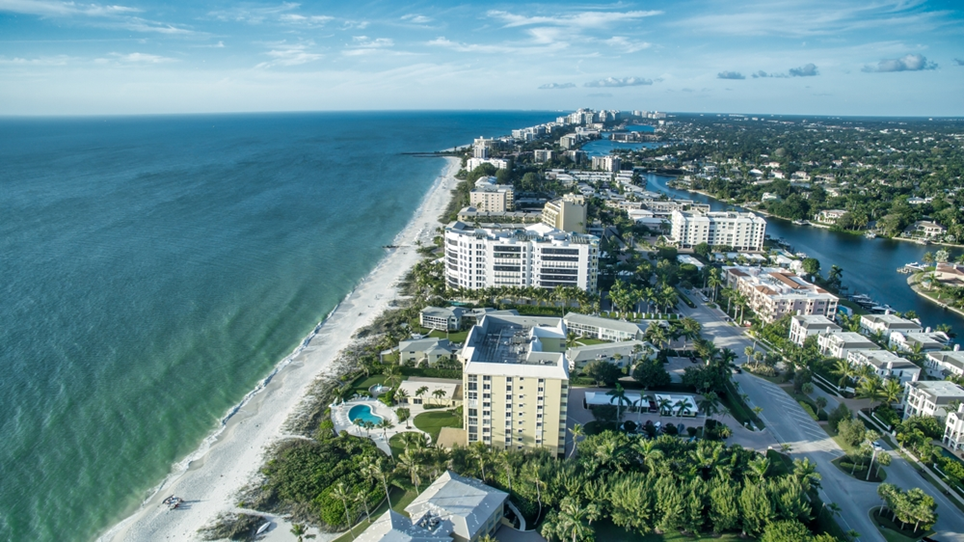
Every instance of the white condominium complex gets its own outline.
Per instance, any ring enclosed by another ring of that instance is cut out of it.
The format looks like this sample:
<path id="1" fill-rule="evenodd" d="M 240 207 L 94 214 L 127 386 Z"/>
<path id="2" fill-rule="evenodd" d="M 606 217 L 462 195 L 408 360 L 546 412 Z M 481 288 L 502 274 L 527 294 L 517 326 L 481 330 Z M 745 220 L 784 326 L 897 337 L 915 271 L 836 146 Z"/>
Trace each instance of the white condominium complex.
<path id="1" fill-rule="evenodd" d="M 766 322 L 771 322 L 785 315 L 822 315 L 832 320 L 835 316 L 838 304 L 838 298 L 822 288 L 808 282 L 792 273 L 780 268 L 765 268 L 735 266 L 723 268 L 727 286 L 735 289 L 746 298 L 751 309 Z"/>
<path id="2" fill-rule="evenodd" d="M 599 240 L 596 236 L 564 232 L 543 224 L 534 224 L 522 229 L 477 228 L 463 222 L 455 222 L 445 228 L 445 251 L 446 283 L 451 288 L 479 289 L 490 287 L 529 287 L 554 288 L 559 286 L 572 287 L 594 293 L 597 287 Z"/>
<path id="3" fill-rule="evenodd" d="M 542 210 L 541 221 L 546 225 L 560 230 L 581 233 L 585 232 L 587 209 L 585 196 L 574 194 L 565 194 L 563 197 L 547 202 Z"/>
<path id="4" fill-rule="evenodd" d="M 618 172 L 621 168 L 621 159 L 616 156 L 608 155 L 606 156 L 600 156 L 592 157 L 592 169 L 610 172 Z"/>
<path id="5" fill-rule="evenodd" d="M 480 442 L 497 449 L 545 448 L 557 456 L 563 456 L 565 447 L 569 375 L 566 357 L 566 327 L 561 318 L 486 315 L 468 334 L 461 355 L 463 365 L 464 417 L 467 445 Z"/>
<path id="6" fill-rule="evenodd" d="M 706 212 L 673 210 L 671 217 L 671 238 L 682 248 L 691 248 L 701 243 L 706 243 L 712 246 L 727 246 L 737 250 L 761 251 L 763 249 L 766 226 L 766 222 L 763 218 L 749 212 Z"/>

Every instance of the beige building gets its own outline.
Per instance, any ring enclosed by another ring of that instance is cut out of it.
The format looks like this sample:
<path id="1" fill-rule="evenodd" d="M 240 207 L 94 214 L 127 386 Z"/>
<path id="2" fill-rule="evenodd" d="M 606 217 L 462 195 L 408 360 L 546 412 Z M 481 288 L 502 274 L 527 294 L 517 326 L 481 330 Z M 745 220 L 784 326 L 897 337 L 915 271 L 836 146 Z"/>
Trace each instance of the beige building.
<path id="1" fill-rule="evenodd" d="M 476 188 L 470 192 L 470 205 L 478 211 L 487 212 L 505 212 L 514 210 L 514 191 L 512 185 L 502 185 L 486 183 L 477 183 Z"/>
<path id="2" fill-rule="evenodd" d="M 453 353 L 453 348 L 449 340 L 432 337 L 400 341 L 398 348 L 399 354 L 399 364 L 404 364 L 418 366 L 433 366 L 437 364 L 440 359 L 449 359 Z"/>
<path id="3" fill-rule="evenodd" d="M 593 170 L 600 170 L 610 172 L 618 172 L 621 168 L 621 159 L 616 156 L 608 155 L 606 156 L 600 156 L 592 157 L 591 166 Z"/>
<path id="4" fill-rule="evenodd" d="M 542 223 L 559 230 L 571 232 L 584 233 L 586 224 L 587 208 L 585 196 L 575 194 L 566 194 L 561 198 L 555 199 L 546 203 L 543 209 L 541 217 Z"/>
<path id="5" fill-rule="evenodd" d="M 746 298 L 751 309 L 766 322 L 771 322 L 785 315 L 822 315 L 832 320 L 835 316 L 839 299 L 822 288 L 806 281 L 791 272 L 777 268 L 733 266 L 724 268 L 727 286 L 735 289 Z"/>
<path id="6" fill-rule="evenodd" d="M 460 356 L 463 362 L 464 420 L 468 446 L 479 441 L 495 449 L 545 448 L 558 457 L 564 455 L 569 381 L 568 361 L 565 356 L 566 344 L 566 327 L 561 318 L 510 316 L 486 316 L 468 333 Z"/>

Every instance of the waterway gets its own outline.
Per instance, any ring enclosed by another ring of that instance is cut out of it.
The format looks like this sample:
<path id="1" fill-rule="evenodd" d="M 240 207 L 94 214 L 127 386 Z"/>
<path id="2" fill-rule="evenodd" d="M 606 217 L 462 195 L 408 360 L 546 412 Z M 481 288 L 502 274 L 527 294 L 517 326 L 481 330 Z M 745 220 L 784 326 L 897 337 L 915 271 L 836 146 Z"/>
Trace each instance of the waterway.
<path id="1" fill-rule="evenodd" d="M 785 240 L 797 251 L 819 259 L 824 277 L 833 264 L 843 269 L 843 284 L 850 288 L 850 292 L 868 295 L 880 304 L 887 304 L 901 312 L 912 310 L 916 312 L 924 326 L 934 327 L 947 322 L 960 337 L 964 332 L 964 318 L 945 310 L 914 293 L 906 282 L 908 276 L 895 271 L 908 262 L 920 262 L 925 252 L 933 252 L 942 247 L 918 245 L 914 243 L 880 238 L 868 239 L 862 236 L 836 232 L 810 226 L 796 226 L 789 221 L 767 216 L 767 235 Z M 663 192 L 671 197 L 688 199 L 709 204 L 712 210 L 737 210 L 736 207 L 701 194 L 670 188 L 665 184 L 673 178 L 650 174 L 646 176 L 648 190 Z M 954 260 L 962 253 L 961 249 L 947 248 Z"/>

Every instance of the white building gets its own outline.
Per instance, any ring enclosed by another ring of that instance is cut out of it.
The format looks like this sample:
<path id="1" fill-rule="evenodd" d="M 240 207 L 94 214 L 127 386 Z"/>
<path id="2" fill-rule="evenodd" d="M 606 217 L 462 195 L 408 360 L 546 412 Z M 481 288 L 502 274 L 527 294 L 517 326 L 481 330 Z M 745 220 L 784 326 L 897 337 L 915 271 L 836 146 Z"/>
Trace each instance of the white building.
<path id="1" fill-rule="evenodd" d="M 420 312 L 420 325 L 425 328 L 443 331 L 458 331 L 461 326 L 461 319 L 465 309 L 454 307 L 425 307 Z"/>
<path id="2" fill-rule="evenodd" d="M 796 315 L 791 318 L 789 336 L 790 341 L 797 345 L 802 346 L 807 337 L 812 335 L 840 333 L 842 328 L 826 317 L 822 315 Z"/>
<path id="3" fill-rule="evenodd" d="M 496 286 L 554 288 L 558 286 L 574 287 L 593 293 L 597 287 L 599 240 L 594 236 L 560 231 L 543 224 L 535 224 L 522 229 L 478 229 L 462 222 L 455 222 L 445 228 L 445 264 L 447 285 L 451 288 L 477 289 Z"/>
<path id="4" fill-rule="evenodd" d="M 673 210 L 671 217 L 671 239 L 682 248 L 691 248 L 701 243 L 706 243 L 712 246 L 728 246 L 738 250 L 759 251 L 763 249 L 766 226 L 766 220 L 752 213 L 734 212 L 706 212 Z"/>
<path id="5" fill-rule="evenodd" d="M 818 335 L 818 346 L 821 354 L 835 358 L 843 359 L 847 359 L 850 352 L 858 350 L 874 350 L 879 349 L 879 346 L 861 334 L 854 332 L 835 332 L 837 333 L 821 334 Z"/>
<path id="6" fill-rule="evenodd" d="M 853 350 L 848 353 L 847 361 L 856 366 L 867 365 L 872 367 L 877 375 L 883 378 L 893 378 L 898 380 L 902 383 L 914 382 L 918 381 L 920 374 L 920 369 L 917 365 L 886 350 Z"/>
<path id="7" fill-rule="evenodd" d="M 564 320 L 569 331 L 573 332 L 578 336 L 610 341 L 642 340 L 646 330 L 638 324 L 630 322 L 571 312 L 564 315 Z"/>
<path id="8" fill-rule="evenodd" d="M 923 331 L 922 326 L 917 322 L 899 317 L 893 314 L 867 314 L 861 315 L 859 325 L 861 332 L 870 335 L 880 332 L 884 339 L 889 341 L 891 333 L 897 331 L 905 333 L 919 333 Z"/>
<path id="9" fill-rule="evenodd" d="M 929 375 L 936 378 L 945 378 L 948 376 L 964 376 L 964 352 L 955 350 L 951 351 L 929 352 L 926 356 L 924 361 L 925 367 Z"/>
<path id="10" fill-rule="evenodd" d="M 649 343 L 637 340 L 627 340 L 629 341 L 610 342 L 585 346 L 578 346 L 567 348 L 566 355 L 569 365 L 570 371 L 579 368 L 592 361 L 600 360 L 609 362 L 621 368 L 632 367 L 638 359 L 654 356 L 659 352 Z"/>
<path id="11" fill-rule="evenodd" d="M 920 381 L 908 383 L 905 387 L 904 406 L 904 419 L 915 416 L 935 417 L 942 421 L 948 414 L 948 405 L 955 401 L 964 401 L 964 389 L 958 385 L 947 381 Z"/>
<path id="12" fill-rule="evenodd" d="M 830 319 L 835 318 L 838 302 L 838 298 L 822 288 L 806 281 L 794 274 L 782 269 L 776 268 L 735 266 L 723 268 L 727 285 L 745 296 L 751 309 L 766 322 L 771 322 L 787 314 L 796 315 L 823 315 Z"/>
<path id="13" fill-rule="evenodd" d="M 534 151 L 534 162 L 540 163 L 549 161 L 553 159 L 553 151 L 545 149 L 538 149 Z"/>
<path id="14" fill-rule="evenodd" d="M 470 203 L 477 211 L 486 212 L 505 212 L 514 210 L 514 191 L 512 185 L 502 185 L 477 182 L 476 187 L 470 193 Z"/>
<path id="15" fill-rule="evenodd" d="M 436 365 L 440 359 L 449 359 L 452 355 L 454 350 L 448 339 L 443 339 L 432 337 L 400 341 L 398 348 L 399 352 L 399 364 L 413 364 L 417 366 L 425 365 L 432 366 Z"/>
<path id="16" fill-rule="evenodd" d="M 606 156 L 598 156 L 592 157 L 592 169 L 610 172 L 616 172 L 620 171 L 621 165 L 621 159 L 617 156 L 608 155 Z"/>
<path id="17" fill-rule="evenodd" d="M 499 169 L 507 169 L 509 165 L 509 161 L 507 159 L 491 158 L 477 158 L 473 157 L 468 159 L 466 163 L 466 171 L 472 171 L 480 166 L 484 164 L 490 164 Z"/>
<path id="18" fill-rule="evenodd" d="M 958 406 L 956 411 L 948 413 L 945 423 L 945 429 L 942 442 L 952 450 L 961 450 L 964 446 L 964 403 Z"/>
<path id="19" fill-rule="evenodd" d="M 941 332 L 909 332 L 893 331 L 890 335 L 888 344 L 891 348 L 895 348 L 899 351 L 913 353 L 920 352 L 924 353 L 943 350 L 947 346 L 948 336 Z"/>

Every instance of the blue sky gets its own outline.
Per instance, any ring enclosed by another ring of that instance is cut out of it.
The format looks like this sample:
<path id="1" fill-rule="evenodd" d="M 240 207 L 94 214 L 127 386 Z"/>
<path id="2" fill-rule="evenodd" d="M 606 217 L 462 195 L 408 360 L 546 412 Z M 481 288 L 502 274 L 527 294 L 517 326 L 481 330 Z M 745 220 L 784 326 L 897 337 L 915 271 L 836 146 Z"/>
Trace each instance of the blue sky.
<path id="1" fill-rule="evenodd" d="M 412 109 L 573 109 L 581 107 L 678 111 L 850 115 L 964 115 L 964 3 L 911 0 L 777 0 L 754 2 L 699 0 L 600 3 L 398 2 L 235 2 L 108 0 L 117 3 L 47 0 L 0 0 L 0 115 L 171 113 L 254 111 Z"/>

